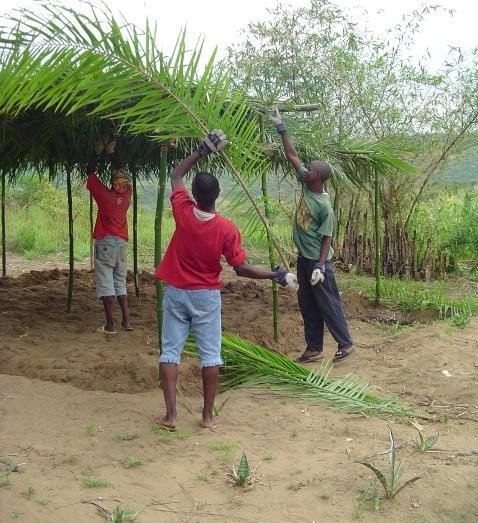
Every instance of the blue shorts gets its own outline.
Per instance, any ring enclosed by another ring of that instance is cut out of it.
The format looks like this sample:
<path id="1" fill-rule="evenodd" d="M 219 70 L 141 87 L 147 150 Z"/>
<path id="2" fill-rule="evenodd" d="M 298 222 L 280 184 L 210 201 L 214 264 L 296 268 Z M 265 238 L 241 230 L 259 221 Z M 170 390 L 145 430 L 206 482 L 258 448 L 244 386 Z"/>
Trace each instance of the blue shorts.
<path id="1" fill-rule="evenodd" d="M 190 290 L 180 289 L 168 284 L 165 291 L 163 302 L 162 341 L 160 363 L 172 363 L 179 364 L 181 353 L 190 331 L 194 332 L 200 358 L 201 367 L 219 366 L 223 364 L 221 357 L 221 301 L 220 290 Z"/>
<path id="2" fill-rule="evenodd" d="M 99 299 L 105 296 L 120 296 L 126 294 L 127 258 L 127 242 L 116 236 L 108 235 L 103 238 L 95 241 L 95 268 L 96 294 Z"/>

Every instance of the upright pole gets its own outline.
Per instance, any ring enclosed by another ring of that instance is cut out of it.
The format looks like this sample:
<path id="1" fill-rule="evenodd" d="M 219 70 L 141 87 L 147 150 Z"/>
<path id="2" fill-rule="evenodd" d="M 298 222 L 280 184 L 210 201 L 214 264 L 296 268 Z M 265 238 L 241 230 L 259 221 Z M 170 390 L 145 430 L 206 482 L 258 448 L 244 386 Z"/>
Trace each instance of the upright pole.
<path id="1" fill-rule="evenodd" d="M 90 192 L 89 197 L 89 212 L 90 234 L 90 250 L 89 248 L 90 256 L 90 270 L 93 270 L 94 266 L 94 242 L 93 235 L 94 231 L 93 218 L 93 198 Z"/>
<path id="2" fill-rule="evenodd" d="M 139 298 L 140 294 L 139 288 L 138 269 L 138 245 L 137 222 L 138 211 L 137 202 L 137 179 L 136 172 L 133 168 L 132 172 L 133 192 L 133 270 L 135 290 L 136 297 Z"/>
<path id="3" fill-rule="evenodd" d="M 375 300 L 376 304 L 379 304 L 381 296 L 381 252 L 380 229 L 380 177 L 378 171 L 375 174 L 375 210 L 374 222 L 375 236 Z"/>
<path id="4" fill-rule="evenodd" d="M 6 171 L 1 171 L 1 184 L 2 188 L 1 203 L 1 232 L 2 254 L 2 278 L 6 278 L 6 206 L 5 202 L 6 196 Z"/>
<path id="5" fill-rule="evenodd" d="M 160 149 L 160 167 L 158 183 L 157 198 L 155 221 L 155 239 L 154 262 L 156 268 L 161 261 L 162 255 L 162 223 L 164 208 L 164 201 L 167 173 L 167 167 L 168 147 L 164 145 Z M 164 289 L 162 281 L 156 279 L 156 314 L 157 324 L 158 344 L 161 349 L 162 322 L 163 312 L 162 302 L 163 300 Z"/>
<path id="6" fill-rule="evenodd" d="M 72 309 L 73 286 L 74 280 L 74 247 L 73 214 L 72 192 L 71 179 L 71 173 L 69 169 L 67 172 L 67 188 L 68 210 L 68 217 L 69 239 L 69 276 L 68 287 L 67 308 L 67 312 L 70 313 Z"/>
<path id="7" fill-rule="evenodd" d="M 274 341 L 277 342 L 280 336 L 279 327 L 279 298 L 278 287 L 276 281 L 272 279 L 272 301 L 273 323 L 273 333 Z M 267 182 L 267 176 L 264 172 L 261 177 L 262 192 L 264 204 L 264 211 L 266 219 L 270 226 L 271 220 L 271 216 L 268 191 Z M 267 233 L 269 258 L 271 269 L 275 267 L 277 262 L 273 244 L 269 233 Z M 260 126 L 262 143 L 265 143 L 265 134 L 263 117 L 261 114 L 259 122 Z"/>

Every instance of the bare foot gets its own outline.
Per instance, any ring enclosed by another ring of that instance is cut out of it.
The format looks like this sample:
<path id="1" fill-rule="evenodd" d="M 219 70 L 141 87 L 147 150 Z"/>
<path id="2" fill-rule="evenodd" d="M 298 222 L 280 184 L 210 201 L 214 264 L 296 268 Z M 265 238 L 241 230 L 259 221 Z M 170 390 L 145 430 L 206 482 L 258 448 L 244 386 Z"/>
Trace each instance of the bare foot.
<path id="1" fill-rule="evenodd" d="M 176 430 L 177 423 L 175 418 L 167 418 L 167 416 L 160 417 L 158 416 L 159 417 L 154 417 L 154 423 L 160 426 L 160 427 L 164 427 L 165 429 L 173 431 Z"/>
<path id="2" fill-rule="evenodd" d="M 210 416 L 206 417 L 203 417 L 202 421 L 200 423 L 201 427 L 211 429 L 216 427 L 218 422 L 217 417 L 215 416 Z"/>

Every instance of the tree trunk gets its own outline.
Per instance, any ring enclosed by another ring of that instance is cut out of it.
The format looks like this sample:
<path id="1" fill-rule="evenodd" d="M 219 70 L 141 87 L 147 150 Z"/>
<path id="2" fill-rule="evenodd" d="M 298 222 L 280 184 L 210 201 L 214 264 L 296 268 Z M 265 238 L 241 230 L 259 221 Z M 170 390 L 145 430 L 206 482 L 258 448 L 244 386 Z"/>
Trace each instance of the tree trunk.
<path id="1" fill-rule="evenodd" d="M 135 169 L 132 172 L 132 181 L 133 189 L 132 193 L 133 199 L 133 271 L 135 291 L 136 297 L 139 298 L 140 294 L 139 288 L 138 273 L 138 246 L 137 223 L 137 211 L 138 213 L 137 204 L 137 179 Z"/>
<path id="2" fill-rule="evenodd" d="M 74 242 L 73 219 L 72 187 L 71 184 L 71 173 L 68 169 L 67 174 L 67 189 L 68 211 L 68 218 L 69 240 L 69 276 L 68 287 L 67 308 L 67 312 L 70 313 L 72 309 L 73 288 L 74 278 Z"/>
<path id="3" fill-rule="evenodd" d="M 164 201 L 167 172 L 167 165 L 168 149 L 165 145 L 160 147 L 160 168 L 158 184 L 155 220 L 155 237 L 154 260 L 155 268 L 160 264 L 162 257 L 162 223 L 164 207 Z M 162 281 L 156 279 L 156 315 L 157 323 L 158 345 L 161 351 L 162 322 L 163 314 L 163 308 L 162 304 L 164 291 L 164 287 Z"/>
<path id="4" fill-rule="evenodd" d="M 6 171 L 2 171 L 1 176 L 2 195 L 1 196 L 1 232 L 2 254 L 2 278 L 6 278 L 6 206 L 5 202 L 6 194 Z"/>

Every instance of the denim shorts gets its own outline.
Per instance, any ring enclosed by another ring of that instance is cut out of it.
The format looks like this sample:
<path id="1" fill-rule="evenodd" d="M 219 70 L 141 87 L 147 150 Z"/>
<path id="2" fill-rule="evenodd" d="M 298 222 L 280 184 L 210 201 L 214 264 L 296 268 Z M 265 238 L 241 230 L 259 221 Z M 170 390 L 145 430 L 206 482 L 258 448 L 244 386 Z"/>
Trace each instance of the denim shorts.
<path id="1" fill-rule="evenodd" d="M 160 363 L 172 363 L 179 364 L 181 353 L 190 331 L 194 332 L 200 358 L 201 367 L 219 366 L 223 364 L 221 357 L 221 301 L 220 290 L 190 290 L 180 289 L 168 284 L 166 288 L 163 300 L 162 342 L 160 359 Z"/>
<path id="2" fill-rule="evenodd" d="M 127 242 L 116 236 L 108 235 L 103 238 L 95 241 L 95 266 L 96 294 L 99 299 L 105 296 L 120 296 L 126 294 L 127 258 Z"/>

